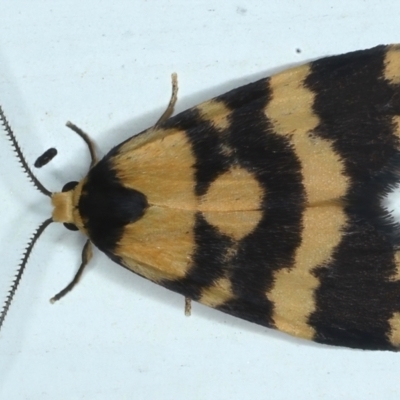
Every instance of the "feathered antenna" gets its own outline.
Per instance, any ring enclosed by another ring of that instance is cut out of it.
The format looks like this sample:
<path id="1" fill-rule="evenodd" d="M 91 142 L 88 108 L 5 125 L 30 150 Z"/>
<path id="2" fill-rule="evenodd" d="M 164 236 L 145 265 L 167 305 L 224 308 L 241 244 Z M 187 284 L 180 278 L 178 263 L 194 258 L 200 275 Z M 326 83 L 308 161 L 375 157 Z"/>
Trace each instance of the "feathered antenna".
<path id="1" fill-rule="evenodd" d="M 38 239 L 45 229 L 54 220 L 50 217 L 38 227 L 26 248 L 10 288 L 7 295 L 0 314 L 0 330 L 19 284 L 27 263 L 29 257 L 33 247 Z M 11 142 L 12 146 L 23 169 L 29 179 L 40 192 L 47 196 L 51 197 L 52 193 L 44 187 L 32 172 L 27 163 L 19 145 L 1 106 L 0 107 L 0 122 L 4 128 L 8 138 Z"/>
<path id="2" fill-rule="evenodd" d="M 19 161 L 25 173 L 29 179 L 40 192 L 49 197 L 51 197 L 51 192 L 45 188 L 32 172 L 27 163 L 19 145 L 13 132 L 6 118 L 3 110 L 0 105 L 0 121 L 4 128 L 7 136 L 9 140 L 10 140 Z"/>
<path id="3" fill-rule="evenodd" d="M 54 220 L 50 217 L 38 227 L 28 244 L 23 255 L 0 313 L 0 331 L 21 279 L 31 252 L 36 242 L 46 228 Z M 0 122 L 4 128 L 8 138 L 11 142 L 12 146 L 23 169 L 29 179 L 39 191 L 47 196 L 51 197 L 52 193 L 43 186 L 33 173 L 28 165 L 19 145 L 1 106 L 0 107 Z M 91 244 L 88 239 L 82 251 L 82 263 L 72 282 L 55 296 L 50 300 L 53 302 L 57 301 L 70 291 L 78 282 L 82 274 L 85 267 L 88 263 L 92 255 Z M 91 157 L 91 168 L 97 161 L 94 144 L 86 133 L 71 122 L 67 122 L 67 126 L 81 137 L 88 146 Z M 37 159 L 38 167 L 43 166 L 54 157 L 56 153 L 56 149 L 50 149 Z"/>
<path id="4" fill-rule="evenodd" d="M 0 314 L 0 331 L 4 321 L 9 308 L 19 284 L 26 266 L 28 259 L 33 248 L 37 240 L 43 232 L 48 225 L 53 222 L 52 218 L 49 218 L 42 223 L 36 230 L 26 248 L 13 280 L 10 288 L 8 292 Z"/>

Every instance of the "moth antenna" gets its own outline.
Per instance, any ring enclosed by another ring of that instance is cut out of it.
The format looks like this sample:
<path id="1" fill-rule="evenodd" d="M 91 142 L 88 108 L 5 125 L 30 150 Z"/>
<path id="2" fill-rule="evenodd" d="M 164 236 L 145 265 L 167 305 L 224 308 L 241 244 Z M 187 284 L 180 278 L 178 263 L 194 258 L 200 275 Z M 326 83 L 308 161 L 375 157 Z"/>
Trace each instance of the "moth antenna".
<path id="1" fill-rule="evenodd" d="M 17 155 L 17 157 L 25 173 L 29 179 L 40 192 L 49 197 L 53 194 L 43 186 L 33 173 L 27 163 L 19 145 L 13 132 L 1 106 L 0 107 L 0 123 L 2 124 L 8 138 L 11 142 L 13 148 Z"/>
<path id="2" fill-rule="evenodd" d="M 171 97 L 168 105 L 166 109 L 156 123 L 155 126 L 157 126 L 164 122 L 173 114 L 175 105 L 177 100 L 178 90 L 178 81 L 176 72 L 171 74 L 172 88 Z"/>
<path id="3" fill-rule="evenodd" d="M 185 297 L 185 316 L 191 316 L 191 298 L 187 297 Z"/>
<path id="4" fill-rule="evenodd" d="M 26 248 L 12 283 L 7 295 L 4 303 L 2 309 L 0 316 L 0 332 L 11 303 L 13 299 L 19 284 L 27 263 L 28 259 L 33 248 L 36 242 L 48 225 L 53 222 L 53 218 L 49 218 L 42 223 L 36 230 L 33 236 L 29 242 Z"/>
<path id="5" fill-rule="evenodd" d="M 84 140 L 87 145 L 88 146 L 91 158 L 91 162 L 90 167 L 91 168 L 98 162 L 97 158 L 94 144 L 93 142 L 90 138 L 88 134 L 87 134 L 81 129 L 74 124 L 69 121 L 65 125 L 76 133 Z"/>
<path id="6" fill-rule="evenodd" d="M 63 289 L 53 297 L 49 300 L 53 304 L 59 300 L 72 290 L 76 285 L 79 281 L 82 275 L 85 268 L 91 259 L 93 254 L 92 250 L 91 241 L 87 240 L 83 248 L 82 253 L 82 262 L 76 274 L 71 282 Z"/>

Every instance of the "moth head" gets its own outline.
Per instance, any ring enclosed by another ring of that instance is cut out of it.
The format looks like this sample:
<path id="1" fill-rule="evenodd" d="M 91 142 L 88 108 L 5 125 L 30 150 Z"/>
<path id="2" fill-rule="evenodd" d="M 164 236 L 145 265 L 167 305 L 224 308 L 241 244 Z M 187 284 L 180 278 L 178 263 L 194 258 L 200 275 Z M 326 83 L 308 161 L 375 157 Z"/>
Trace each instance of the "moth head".
<path id="1" fill-rule="evenodd" d="M 22 276 L 31 252 L 36 242 L 48 225 L 53 222 L 62 222 L 69 230 L 77 230 L 79 229 L 85 233 L 82 221 L 80 218 L 77 206 L 83 182 L 70 182 L 65 185 L 62 191 L 53 193 L 44 187 L 44 186 L 36 177 L 33 173 L 26 160 L 5 115 L 0 105 L 0 121 L 23 169 L 25 173 L 37 189 L 43 194 L 51 198 L 53 207 L 52 217 L 44 221 L 36 230 L 26 248 L 3 306 L 0 313 L 0 330 Z M 55 296 L 50 300 L 53 302 L 61 298 L 73 288 L 78 281 L 82 273 L 85 266 L 89 261 L 92 255 L 90 241 L 88 239 L 82 251 L 82 264 L 72 282 Z M 94 146 L 87 134 L 68 121 L 67 126 L 75 132 L 87 143 L 91 156 L 91 162 L 90 169 L 97 161 L 95 154 Z M 51 160 L 56 153 L 50 149 L 37 159 L 37 164 L 41 167 Z"/>
<path id="2" fill-rule="evenodd" d="M 52 217 L 54 221 L 62 222 L 66 228 L 70 230 L 75 231 L 79 229 L 76 224 L 74 218 L 73 211 L 74 207 L 75 189 L 79 182 L 75 181 L 71 181 L 64 185 L 61 193 L 54 193 L 52 196 L 52 200 L 53 210 Z"/>
<path id="3" fill-rule="evenodd" d="M 83 184 L 83 181 L 79 182 L 75 181 L 70 181 L 64 185 L 61 192 L 51 193 L 51 199 L 53 207 L 52 218 L 54 222 L 62 222 L 66 228 L 72 231 L 80 230 L 86 234 L 81 217 L 78 211 L 78 204 Z M 88 147 L 91 156 L 91 160 L 90 169 L 96 164 L 97 160 L 94 145 L 92 141 L 87 134 L 75 125 L 68 121 L 66 125 L 68 127 L 80 136 L 84 140 Z"/>
<path id="4" fill-rule="evenodd" d="M 52 193 L 51 200 L 53 206 L 52 217 L 52 221 L 63 223 L 68 230 L 75 231 L 80 230 L 84 233 L 86 233 L 78 209 L 78 204 L 82 186 L 82 183 L 75 181 L 71 181 L 64 185 L 61 192 Z"/>
<path id="5" fill-rule="evenodd" d="M 62 191 L 53 193 L 45 188 L 32 172 L 22 152 L 14 134 L 0 105 L 0 121 L 25 173 L 39 191 L 51 199 L 53 207 L 52 217 L 44 221 L 36 230 L 27 246 L 20 263 L 0 314 L 0 330 L 24 271 L 30 254 L 37 240 L 49 224 L 53 222 L 62 222 L 67 229 L 81 231 L 88 236 L 81 216 L 79 212 L 79 206 L 83 187 L 87 181 L 85 177 L 81 182 L 70 182 L 63 186 Z M 124 213 L 118 212 L 118 221 L 123 224 L 134 221 L 141 217 L 148 205 L 146 197 L 136 190 L 124 188 L 117 193 L 121 200 L 128 200 L 131 205 L 135 203 L 136 207 L 125 207 Z M 72 282 L 52 298 L 51 302 L 58 300 L 66 294 L 75 286 L 92 255 L 90 238 L 85 243 L 82 252 L 82 263 Z M 177 96 L 178 87 L 176 74 L 172 74 L 172 91 L 171 98 L 166 110 L 159 119 L 155 126 L 159 125 L 172 115 Z M 90 170 L 97 162 L 94 145 L 86 133 L 72 123 L 67 122 L 67 126 L 80 136 L 87 144 L 91 157 Z M 48 163 L 57 153 L 56 149 L 51 148 L 36 160 L 35 166 L 39 168 Z M 83 218 L 88 222 L 88 216 L 92 210 L 92 202 L 89 195 L 84 191 L 86 214 Z M 104 201 L 102 207 L 108 209 L 108 203 Z M 99 208 L 95 213 L 99 214 Z"/>

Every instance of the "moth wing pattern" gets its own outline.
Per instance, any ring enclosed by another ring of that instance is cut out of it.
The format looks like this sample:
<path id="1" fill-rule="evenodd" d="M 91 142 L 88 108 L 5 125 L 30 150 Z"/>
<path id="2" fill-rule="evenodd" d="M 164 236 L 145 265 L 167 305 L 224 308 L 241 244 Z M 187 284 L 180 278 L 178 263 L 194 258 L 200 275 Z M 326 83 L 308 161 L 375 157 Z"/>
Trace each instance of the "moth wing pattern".
<path id="1" fill-rule="evenodd" d="M 400 150 L 400 46 L 391 45 L 325 58 L 294 68 L 236 89 L 177 115 L 117 146 L 93 168 L 76 190 L 83 229 L 95 245 L 115 261 L 136 273 L 194 300 L 241 318 L 297 336 L 322 343 L 367 349 L 397 349 L 400 344 L 400 260 L 398 227 L 381 204 L 382 198 L 399 182 Z M 111 199 L 92 207 L 83 207 L 82 203 L 92 190 Z M 141 211 L 132 211 L 130 199 L 136 191 L 146 196 Z M 96 186 L 101 172 L 101 187 L 106 180 L 116 189 L 111 194 Z M 95 222 L 95 217 L 107 212 L 107 219 L 101 223 Z M 116 201 L 120 205 L 117 211 L 110 210 Z"/>

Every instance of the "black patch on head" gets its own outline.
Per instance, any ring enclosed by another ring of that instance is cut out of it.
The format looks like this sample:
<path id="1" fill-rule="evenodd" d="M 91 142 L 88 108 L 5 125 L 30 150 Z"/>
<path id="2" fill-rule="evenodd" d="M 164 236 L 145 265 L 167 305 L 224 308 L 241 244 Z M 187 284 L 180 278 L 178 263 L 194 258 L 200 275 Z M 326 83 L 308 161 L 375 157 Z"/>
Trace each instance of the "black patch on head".
<path id="1" fill-rule="evenodd" d="M 121 236 L 125 225 L 136 221 L 143 216 L 147 205 L 147 199 L 143 194 L 133 189 L 124 187 L 118 179 L 114 170 L 112 168 L 108 155 L 90 170 L 79 201 L 79 210 L 90 238 L 96 246 L 106 253 L 112 252 Z"/>

